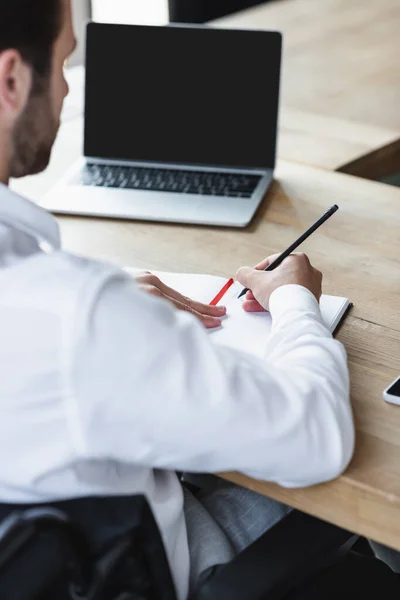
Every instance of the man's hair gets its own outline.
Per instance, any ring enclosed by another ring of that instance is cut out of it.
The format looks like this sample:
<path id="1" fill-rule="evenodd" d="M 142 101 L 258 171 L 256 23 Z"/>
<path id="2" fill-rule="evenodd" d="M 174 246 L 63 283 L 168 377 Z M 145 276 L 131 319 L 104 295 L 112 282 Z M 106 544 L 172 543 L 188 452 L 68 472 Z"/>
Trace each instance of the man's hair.
<path id="1" fill-rule="evenodd" d="M 62 12 L 62 0 L 0 0 L 0 53 L 9 49 L 15 49 L 20 53 L 24 61 L 31 66 L 36 74 L 42 76 L 46 75 L 50 72 L 53 46 L 61 30 Z"/>

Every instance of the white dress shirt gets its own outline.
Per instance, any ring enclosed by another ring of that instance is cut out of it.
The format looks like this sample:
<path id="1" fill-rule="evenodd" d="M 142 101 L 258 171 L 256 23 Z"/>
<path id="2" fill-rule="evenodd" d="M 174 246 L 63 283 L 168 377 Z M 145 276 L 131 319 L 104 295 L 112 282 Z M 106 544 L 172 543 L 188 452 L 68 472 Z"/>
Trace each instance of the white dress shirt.
<path id="1" fill-rule="evenodd" d="M 189 557 L 181 487 L 174 471 L 209 472 L 235 470 L 286 486 L 306 486 L 336 477 L 346 467 L 352 454 L 354 438 L 345 350 L 324 326 L 317 301 L 310 292 L 299 286 L 285 286 L 274 292 L 269 305 L 274 325 L 265 360 L 213 345 L 205 330 L 192 315 L 175 311 L 169 303 L 141 292 L 131 278 L 116 267 L 80 258 L 61 251 L 58 225 L 51 215 L 0 185 L 0 480 L 0 501 L 17 503 L 40 502 L 93 495 L 146 494 L 159 524 L 181 600 L 188 594 Z"/>

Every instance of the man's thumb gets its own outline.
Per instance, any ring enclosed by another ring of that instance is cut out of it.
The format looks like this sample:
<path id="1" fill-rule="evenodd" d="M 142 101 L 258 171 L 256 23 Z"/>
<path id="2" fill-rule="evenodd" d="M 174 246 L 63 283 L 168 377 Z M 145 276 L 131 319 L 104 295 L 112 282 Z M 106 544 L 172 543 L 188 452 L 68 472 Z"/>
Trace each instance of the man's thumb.
<path id="1" fill-rule="evenodd" d="M 246 266 L 239 269 L 236 274 L 236 278 L 239 283 L 245 287 L 252 289 L 252 284 L 254 283 L 255 279 L 259 273 L 255 269 Z"/>

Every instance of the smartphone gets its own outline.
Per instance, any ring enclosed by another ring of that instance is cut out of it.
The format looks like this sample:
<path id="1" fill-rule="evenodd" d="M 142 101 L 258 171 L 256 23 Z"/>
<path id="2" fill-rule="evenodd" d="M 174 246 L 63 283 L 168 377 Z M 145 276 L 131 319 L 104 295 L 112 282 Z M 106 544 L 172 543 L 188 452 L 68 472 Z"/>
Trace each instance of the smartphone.
<path id="1" fill-rule="evenodd" d="M 395 404 L 400 405 L 400 377 L 398 377 L 395 381 L 391 383 L 389 387 L 383 392 L 383 397 L 385 401 Z"/>

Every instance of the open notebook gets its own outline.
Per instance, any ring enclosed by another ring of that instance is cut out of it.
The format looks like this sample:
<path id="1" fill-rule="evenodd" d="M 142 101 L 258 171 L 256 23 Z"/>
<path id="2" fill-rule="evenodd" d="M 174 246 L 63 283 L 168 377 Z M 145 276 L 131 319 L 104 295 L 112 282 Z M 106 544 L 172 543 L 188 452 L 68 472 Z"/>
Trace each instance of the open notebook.
<path id="1" fill-rule="evenodd" d="M 237 298 L 243 287 L 239 284 L 225 278 L 215 276 L 198 274 L 182 274 L 153 271 L 151 272 L 156 275 L 166 284 L 184 295 L 201 302 L 209 304 L 216 300 L 227 307 L 227 315 L 223 320 L 222 326 L 216 329 L 208 331 L 213 341 L 261 357 L 265 354 L 272 322 L 269 313 L 246 313 L 242 308 L 242 299 Z M 322 316 L 328 328 L 333 334 L 352 305 L 347 298 L 323 295 L 320 302 Z M 126 271 L 133 275 L 141 270 L 126 267 Z"/>

